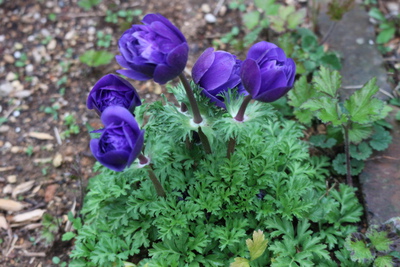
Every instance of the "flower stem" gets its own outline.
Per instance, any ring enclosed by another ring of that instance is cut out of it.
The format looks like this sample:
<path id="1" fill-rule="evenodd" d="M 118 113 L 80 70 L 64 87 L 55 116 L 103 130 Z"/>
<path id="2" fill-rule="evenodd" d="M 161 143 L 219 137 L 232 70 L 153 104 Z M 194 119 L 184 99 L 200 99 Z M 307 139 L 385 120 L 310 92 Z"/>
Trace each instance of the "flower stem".
<path id="1" fill-rule="evenodd" d="M 236 139 L 232 137 L 232 139 L 231 137 L 228 143 L 227 154 L 227 158 L 230 159 L 230 158 L 233 153 L 235 149 L 236 141 Z"/>
<path id="2" fill-rule="evenodd" d="M 152 182 L 154 186 L 158 196 L 165 198 L 166 196 L 166 194 L 162 185 L 158 179 L 157 178 L 153 170 L 151 165 L 149 165 L 147 169 L 149 176 L 149 177 Z"/>
<path id="3" fill-rule="evenodd" d="M 183 113 L 187 111 L 188 109 L 187 105 L 186 104 L 182 102 L 180 107 L 180 111 Z"/>
<path id="4" fill-rule="evenodd" d="M 244 99 L 236 116 L 235 115 L 235 120 L 241 122 L 245 119 L 244 118 L 245 111 L 249 103 L 252 98 L 252 96 L 251 95 L 247 95 Z"/>
<path id="5" fill-rule="evenodd" d="M 149 163 L 149 158 L 148 158 L 141 153 L 140 153 L 138 157 L 139 161 L 139 162 L 141 165 L 145 165 Z"/>
<path id="6" fill-rule="evenodd" d="M 194 119 L 193 121 L 198 124 L 202 122 L 203 120 L 203 118 L 202 118 L 196 101 L 191 87 L 183 72 L 179 75 L 179 77 L 183 85 L 187 95 L 189 101 L 191 106 Z"/>
<path id="7" fill-rule="evenodd" d="M 348 127 L 347 126 L 343 126 L 344 130 L 345 152 L 346 158 L 346 169 L 347 173 L 346 178 L 347 183 L 349 186 L 353 186 L 353 183 L 351 175 L 351 164 L 349 147 L 350 145 L 349 138 Z"/>
<path id="8" fill-rule="evenodd" d="M 199 137 L 203 146 L 204 150 L 205 150 L 206 154 L 211 154 L 212 152 L 210 144 L 207 137 L 202 130 L 200 126 L 198 129 L 198 131 Z"/>

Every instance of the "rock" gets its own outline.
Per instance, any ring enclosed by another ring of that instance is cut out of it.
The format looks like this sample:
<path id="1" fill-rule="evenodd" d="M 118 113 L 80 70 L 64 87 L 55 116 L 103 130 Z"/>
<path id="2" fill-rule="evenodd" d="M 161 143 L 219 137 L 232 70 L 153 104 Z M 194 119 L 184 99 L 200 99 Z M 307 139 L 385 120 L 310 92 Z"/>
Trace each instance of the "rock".
<path id="1" fill-rule="evenodd" d="M 12 81 L 16 79 L 17 79 L 17 75 L 13 72 L 9 72 L 6 76 L 6 80 L 11 82 Z"/>
<path id="2" fill-rule="evenodd" d="M 4 60 L 8 63 L 13 64 L 15 61 L 14 57 L 8 54 L 4 54 Z"/>
<path id="3" fill-rule="evenodd" d="M 216 18 L 213 14 L 209 13 L 207 13 L 204 18 L 205 18 L 205 19 L 207 23 L 211 23 L 212 24 L 216 22 Z"/>
<path id="4" fill-rule="evenodd" d="M 14 49 L 17 50 L 21 50 L 23 48 L 23 44 L 22 44 L 18 42 L 17 41 L 14 45 Z"/>
<path id="5" fill-rule="evenodd" d="M 19 90 L 21 91 L 17 91 L 12 94 L 14 97 L 19 98 L 26 98 L 30 96 L 31 96 L 32 92 L 29 90 Z"/>
<path id="6" fill-rule="evenodd" d="M 14 58 L 18 58 L 17 59 L 21 57 L 21 52 L 19 51 L 15 51 L 17 52 L 14 52 L 13 56 L 14 54 Z"/>
<path id="7" fill-rule="evenodd" d="M 66 34 L 64 38 L 66 40 L 70 40 L 74 37 L 75 33 L 75 30 L 74 29 L 70 31 L 66 33 Z"/>
<path id="8" fill-rule="evenodd" d="M 9 131 L 10 129 L 11 128 L 7 125 L 1 125 L 0 128 L 0 133 L 5 133 Z"/>
<path id="9" fill-rule="evenodd" d="M 0 87 L 0 96 L 6 97 L 7 96 L 8 96 L 13 89 L 13 87 L 7 80 L 6 82 L 1 84 Z"/>
<path id="10" fill-rule="evenodd" d="M 25 70 L 27 75 L 31 75 L 34 69 L 33 65 L 31 64 L 29 64 L 25 66 Z"/>
<path id="11" fill-rule="evenodd" d="M 15 154 L 17 153 L 21 153 L 25 151 L 24 147 L 16 146 L 12 146 L 10 150 L 10 152 Z"/>
<path id="12" fill-rule="evenodd" d="M 47 45 L 47 49 L 49 50 L 53 50 L 55 49 L 57 45 L 57 41 L 54 39 L 52 39 Z"/>
<path id="13" fill-rule="evenodd" d="M 211 9 L 209 5 L 205 3 L 204 2 L 201 6 L 201 11 L 205 13 L 210 13 L 211 11 Z"/>
<path id="14" fill-rule="evenodd" d="M 14 182 L 15 184 L 17 180 L 17 176 L 15 175 L 11 175 L 7 177 L 7 182 L 13 184 Z"/>
<path id="15" fill-rule="evenodd" d="M 14 80 L 11 84 L 14 89 L 18 91 L 21 90 L 25 89 L 24 88 L 24 87 L 19 80 Z"/>
<path id="16" fill-rule="evenodd" d="M 88 34 L 90 35 L 94 35 L 96 32 L 96 28 L 92 26 L 88 28 Z"/>
<path id="17" fill-rule="evenodd" d="M 227 7 L 224 5 L 222 5 L 218 13 L 221 17 L 225 15 L 227 11 Z"/>
<path id="18" fill-rule="evenodd" d="M 56 153 L 55 157 L 53 159 L 52 163 L 55 168 L 56 166 L 56 168 L 61 166 L 63 161 L 63 158 L 61 154 L 60 153 Z"/>

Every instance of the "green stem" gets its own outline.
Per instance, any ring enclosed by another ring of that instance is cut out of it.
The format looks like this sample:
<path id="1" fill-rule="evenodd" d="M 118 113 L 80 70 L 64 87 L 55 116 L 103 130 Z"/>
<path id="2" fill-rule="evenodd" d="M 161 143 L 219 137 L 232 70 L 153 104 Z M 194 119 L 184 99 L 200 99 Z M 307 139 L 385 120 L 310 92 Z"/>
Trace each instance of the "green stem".
<path id="1" fill-rule="evenodd" d="M 229 142 L 228 143 L 227 153 L 227 157 L 229 160 L 231 156 L 234 152 L 236 143 L 236 139 L 234 138 L 230 138 Z"/>
<path id="2" fill-rule="evenodd" d="M 236 116 L 235 115 L 235 120 L 241 122 L 243 122 L 244 118 L 245 111 L 249 103 L 252 98 L 252 96 L 251 95 L 247 95 L 244 99 Z"/>
<path id="3" fill-rule="evenodd" d="M 193 121 L 197 124 L 200 124 L 203 120 L 203 118 L 202 118 L 196 101 L 191 87 L 188 81 L 183 73 L 182 72 L 179 76 L 180 79 L 183 85 L 187 95 L 188 99 L 190 103 L 194 119 Z"/>
<path id="4" fill-rule="evenodd" d="M 199 137 L 203 146 L 204 150 L 205 150 L 206 154 L 211 154 L 212 152 L 210 144 L 207 137 L 203 132 L 200 126 L 198 129 L 198 131 Z"/>
<path id="5" fill-rule="evenodd" d="M 347 126 L 343 126 L 344 130 L 345 147 L 346 163 L 346 170 L 347 174 L 346 177 L 347 183 L 349 186 L 353 186 L 353 183 L 351 175 L 351 165 L 350 154 L 349 145 L 350 147 L 349 136 L 348 128 Z"/>
<path id="6" fill-rule="evenodd" d="M 149 158 L 148 158 L 142 154 L 139 154 L 138 158 L 141 165 L 147 165 L 146 168 L 149 175 L 150 180 L 152 181 L 153 185 L 154 186 L 158 196 L 165 198 L 166 196 L 165 190 L 160 182 L 157 178 L 154 172 L 151 164 L 149 164 L 150 162 Z"/>

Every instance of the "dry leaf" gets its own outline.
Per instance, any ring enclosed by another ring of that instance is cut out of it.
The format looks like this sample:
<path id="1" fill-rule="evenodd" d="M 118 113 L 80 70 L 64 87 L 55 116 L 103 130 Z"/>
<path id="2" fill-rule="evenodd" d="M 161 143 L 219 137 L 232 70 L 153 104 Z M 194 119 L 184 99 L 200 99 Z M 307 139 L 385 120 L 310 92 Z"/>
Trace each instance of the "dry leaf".
<path id="1" fill-rule="evenodd" d="M 0 199 L 0 209 L 8 211 L 19 211 L 23 209 L 24 207 L 25 206 L 21 203 L 13 200 L 7 199 Z"/>
<path id="2" fill-rule="evenodd" d="M 9 226 L 5 218 L 1 213 L 0 216 L 0 228 L 4 228 L 2 229 L 6 230 L 10 227 Z"/>
<path id="3" fill-rule="evenodd" d="M 55 193 L 59 186 L 58 184 L 52 184 L 48 186 L 47 187 L 45 193 L 45 202 L 50 202 L 53 198 Z"/>
<path id="4" fill-rule="evenodd" d="M 42 216 L 46 210 L 44 209 L 37 209 L 35 210 L 19 214 L 12 217 L 11 221 L 14 222 L 25 222 L 36 221 L 42 218 Z"/>
<path id="5" fill-rule="evenodd" d="M 61 166 L 63 159 L 61 154 L 60 153 L 56 153 L 55 157 L 53 159 L 52 163 L 55 168 L 56 166 L 56 168 Z"/>
<path id="6" fill-rule="evenodd" d="M 7 184 L 3 189 L 3 193 L 4 195 L 11 194 L 13 190 L 14 186 L 10 184 Z"/>
<path id="7" fill-rule="evenodd" d="M 35 181 L 27 181 L 29 182 L 22 183 L 15 187 L 12 193 L 12 197 L 14 198 L 19 194 L 29 191 L 33 186 Z"/>
<path id="8" fill-rule="evenodd" d="M 27 136 L 41 140 L 52 140 L 55 138 L 51 135 L 46 133 L 36 132 L 31 132 L 27 134 L 29 135 Z"/>
<path id="9" fill-rule="evenodd" d="M 36 229 L 42 226 L 42 223 L 31 223 L 33 224 L 29 224 L 23 227 L 22 229 L 25 230 L 31 230 Z"/>
<path id="10" fill-rule="evenodd" d="M 52 161 L 52 157 L 47 157 L 49 158 L 39 158 L 33 159 L 33 162 L 36 163 L 40 164 L 47 163 Z"/>
<path id="11" fill-rule="evenodd" d="M 7 167 L 0 167 L 0 172 L 3 172 L 15 169 L 15 166 L 11 166 Z"/>

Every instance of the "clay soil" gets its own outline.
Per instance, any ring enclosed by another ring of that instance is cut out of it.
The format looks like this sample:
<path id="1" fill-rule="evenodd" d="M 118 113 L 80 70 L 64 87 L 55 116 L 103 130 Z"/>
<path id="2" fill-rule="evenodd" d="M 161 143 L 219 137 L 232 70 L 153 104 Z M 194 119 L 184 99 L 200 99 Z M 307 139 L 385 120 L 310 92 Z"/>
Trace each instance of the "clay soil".
<path id="1" fill-rule="evenodd" d="M 78 6 L 78 0 L 0 0 L 0 114 L 0 199 L 10 199 L 14 201 L 13 205 L 0 209 L 0 266 L 54 266 L 53 257 L 58 257 L 61 262 L 68 262 L 68 256 L 73 246 L 72 242 L 61 241 L 62 234 L 72 228 L 67 219 L 67 213 L 79 214 L 88 180 L 93 176 L 92 167 L 95 161 L 88 146 L 90 139 L 88 129 L 101 127 L 101 122 L 96 113 L 86 109 L 86 98 L 91 88 L 99 78 L 120 68 L 114 59 L 110 64 L 94 68 L 81 63 L 79 56 L 89 49 L 104 49 L 118 55 L 117 41 L 128 22 L 120 17 L 118 23 L 105 22 L 107 10 L 111 11 L 141 9 L 142 13 L 127 24 L 138 24 L 145 13 L 159 12 L 180 28 L 188 40 L 190 51 L 187 74 L 203 50 L 210 46 L 234 26 L 240 26 L 241 18 L 238 12 L 227 8 L 229 1 L 199 0 L 131 0 L 103 0 L 101 4 L 87 11 Z M 161 94 L 166 92 L 165 87 L 149 82 L 131 81 L 141 97 L 150 102 L 159 99 Z M 112 37 L 108 48 L 100 47 L 97 43 L 99 30 Z M 46 241 L 48 227 L 44 227 L 42 221 L 44 212 L 53 224 L 53 240 Z M 74 125 L 79 126 L 79 132 L 67 136 L 68 127 L 65 117 L 74 118 Z M 216 21 L 211 23 L 205 20 L 205 13 L 215 15 Z M 17 218 L 21 213 L 25 216 L 24 220 Z M 230 49 L 222 44 L 221 49 Z M 237 51 L 230 51 L 244 57 Z"/>

